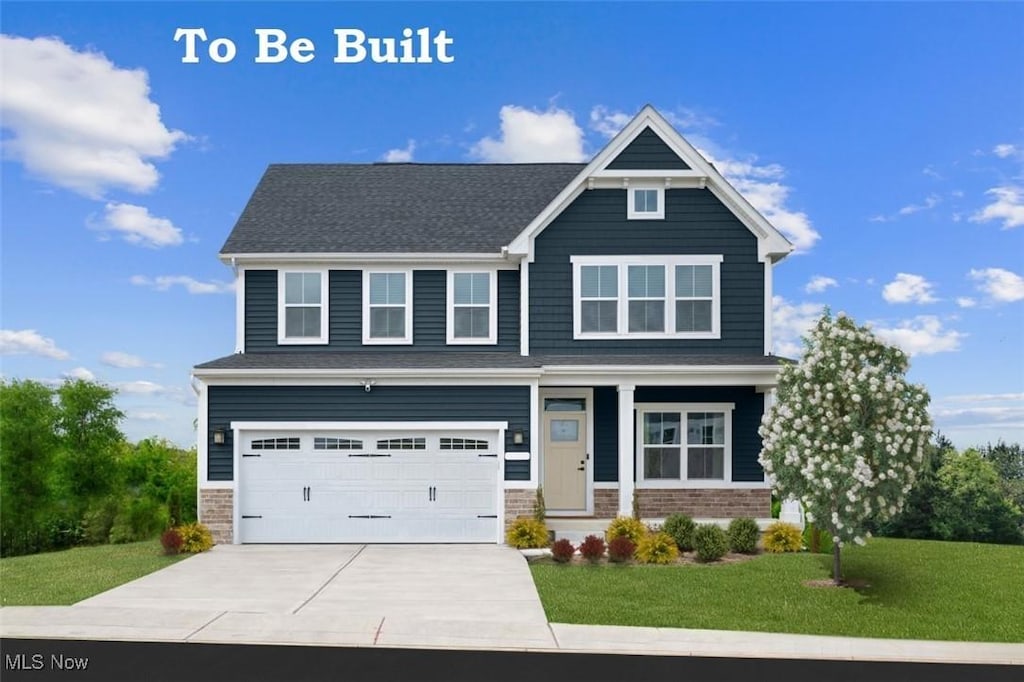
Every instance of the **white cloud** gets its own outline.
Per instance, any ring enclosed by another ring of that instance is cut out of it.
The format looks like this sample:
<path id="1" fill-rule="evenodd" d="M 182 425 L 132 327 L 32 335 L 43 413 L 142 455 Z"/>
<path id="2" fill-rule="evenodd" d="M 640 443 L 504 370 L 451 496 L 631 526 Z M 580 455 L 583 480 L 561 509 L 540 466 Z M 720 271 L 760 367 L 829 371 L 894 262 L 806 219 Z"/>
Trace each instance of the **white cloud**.
<path id="1" fill-rule="evenodd" d="M 162 395 L 167 393 L 171 390 L 167 387 L 154 382 L 142 380 L 120 382 L 114 385 L 120 392 L 135 395 Z"/>
<path id="2" fill-rule="evenodd" d="M 64 360 L 70 358 L 70 354 L 57 346 L 53 339 L 41 336 L 36 330 L 28 329 L 24 330 L 0 330 L 0 355 L 36 355 L 59 360 Z"/>
<path id="3" fill-rule="evenodd" d="M 989 189 L 986 194 L 995 198 L 992 202 L 969 217 L 972 222 L 988 222 L 994 220 L 1002 220 L 1002 229 L 1010 229 L 1024 225 L 1024 190 L 1017 186 L 1007 185 Z"/>
<path id="4" fill-rule="evenodd" d="M 133 410 L 128 410 L 126 414 L 127 418 L 140 421 L 156 421 L 163 422 L 171 419 L 170 415 L 161 412 L 149 410 L 141 410 L 137 411 Z"/>
<path id="5" fill-rule="evenodd" d="M 929 165 L 922 169 L 922 173 L 926 176 L 934 179 L 939 180 L 943 179 L 941 175 L 937 172 L 933 166 Z"/>
<path id="6" fill-rule="evenodd" d="M 976 287 L 989 296 L 993 301 L 1001 303 L 1018 301 L 1024 299 L 1024 278 L 1011 271 L 999 268 L 989 268 L 985 269 L 973 269 L 967 274 L 971 279 L 980 283 Z"/>
<path id="7" fill-rule="evenodd" d="M 797 303 L 790 303 L 780 296 L 773 296 L 772 331 L 774 350 L 776 355 L 793 358 L 799 357 L 803 351 L 802 337 L 808 333 L 824 312 L 823 304 L 809 302 Z"/>
<path id="8" fill-rule="evenodd" d="M 626 113 L 621 111 L 613 111 L 602 105 L 598 105 L 593 107 L 590 113 L 590 128 L 595 131 L 608 138 L 614 137 L 631 119 L 632 115 Z"/>
<path id="9" fill-rule="evenodd" d="M 151 215 L 146 207 L 123 203 L 106 203 L 103 223 L 91 224 L 92 229 L 120 234 L 123 239 L 130 243 L 155 248 L 180 245 L 184 242 L 181 230 L 168 219 Z"/>
<path id="10" fill-rule="evenodd" d="M 583 146 L 583 132 L 570 112 L 553 107 L 546 111 L 536 111 L 513 105 L 506 105 L 500 109 L 501 129 L 500 139 L 485 137 L 471 147 L 471 155 L 485 162 L 513 163 L 522 162 L 584 162 L 587 158 Z"/>
<path id="11" fill-rule="evenodd" d="M 100 362 L 105 365 L 118 368 L 137 368 L 150 367 L 159 368 L 163 366 L 159 363 L 151 363 L 138 356 L 118 351 L 105 352 L 101 355 Z"/>
<path id="12" fill-rule="evenodd" d="M 92 382 L 96 380 L 95 374 L 86 368 L 82 367 L 78 367 L 63 373 L 64 377 L 71 380 L 80 380 Z"/>
<path id="13" fill-rule="evenodd" d="M 133 285 L 149 287 L 159 291 L 166 291 L 175 286 L 183 286 L 189 294 L 211 294 L 230 293 L 234 291 L 234 283 L 215 280 L 207 282 L 202 282 L 186 275 L 176 275 L 158 276 L 154 278 L 141 275 L 136 275 L 131 277 L 130 281 Z"/>
<path id="14" fill-rule="evenodd" d="M 992 151 L 998 158 L 1006 158 L 1017 155 L 1019 151 L 1016 146 L 1012 144 L 1005 143 L 1003 144 L 997 144 Z"/>
<path id="15" fill-rule="evenodd" d="M 925 198 L 925 199 L 921 204 L 910 204 L 902 207 L 896 212 L 901 216 L 911 215 L 918 212 L 932 209 L 940 203 L 942 199 L 937 195 L 933 194 Z"/>
<path id="16" fill-rule="evenodd" d="M 948 396 L 942 399 L 942 402 L 961 403 L 994 402 L 1019 401 L 1024 402 L 1024 393 L 1003 393 L 999 394 L 965 394 Z"/>
<path id="17" fill-rule="evenodd" d="M 820 276 L 814 276 L 804 287 L 805 292 L 810 293 L 819 293 L 824 291 L 831 287 L 838 287 L 838 283 L 834 278 L 818 275 Z"/>
<path id="18" fill-rule="evenodd" d="M 961 342 L 966 334 L 950 329 L 945 328 L 937 316 L 923 315 L 908 320 L 904 320 L 892 327 L 887 327 L 877 323 L 873 326 L 872 331 L 886 342 L 896 345 L 910 355 L 926 355 L 959 350 Z"/>
<path id="19" fill-rule="evenodd" d="M 932 303 L 938 300 L 933 294 L 933 284 L 920 275 L 905 273 L 898 273 L 895 280 L 885 285 L 882 293 L 884 300 L 890 303 Z"/>
<path id="20" fill-rule="evenodd" d="M 11 137 L 4 140 L 4 153 L 21 161 L 30 173 L 88 197 L 101 197 L 107 189 L 117 187 L 136 192 L 152 191 L 160 177 L 151 160 L 166 158 L 187 135 L 181 131 L 168 129 L 161 120 L 160 107 L 151 100 L 147 72 L 142 69 L 122 69 L 98 52 L 76 50 L 55 37 L 28 38 L 0 35 L 4 85 L 0 92 L 0 112 Z"/>
<path id="21" fill-rule="evenodd" d="M 388 150 L 383 156 L 382 160 L 389 163 L 407 163 L 413 161 L 413 156 L 416 146 L 415 140 L 409 139 L 406 148 L 396 148 Z"/>
<path id="22" fill-rule="evenodd" d="M 975 307 L 977 303 L 976 300 L 970 297 L 957 297 L 956 300 L 957 305 L 962 308 L 970 308 Z"/>

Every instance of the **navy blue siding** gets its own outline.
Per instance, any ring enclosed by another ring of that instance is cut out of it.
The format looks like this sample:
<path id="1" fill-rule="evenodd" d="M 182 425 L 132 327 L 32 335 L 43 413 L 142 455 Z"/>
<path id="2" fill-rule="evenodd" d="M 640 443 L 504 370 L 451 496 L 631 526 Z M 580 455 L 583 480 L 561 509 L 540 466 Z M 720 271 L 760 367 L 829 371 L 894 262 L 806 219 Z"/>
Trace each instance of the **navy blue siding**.
<path id="1" fill-rule="evenodd" d="M 337 350 L 394 351 L 394 346 L 362 344 L 362 272 L 358 270 L 330 270 L 329 275 L 329 341 L 327 345 L 277 345 L 277 291 L 278 275 L 276 270 L 247 270 L 246 274 L 245 311 L 246 352 L 315 352 L 327 349 Z M 413 272 L 413 346 L 419 350 L 482 351 L 519 351 L 520 278 L 518 270 L 498 271 L 498 345 L 446 345 L 446 272 L 442 270 L 418 270 Z"/>
<path id="2" fill-rule="evenodd" d="M 763 353 L 764 315 L 764 291 L 763 264 L 757 261 L 757 238 L 708 190 L 684 189 L 666 191 L 666 218 L 662 220 L 626 220 L 626 190 L 602 189 L 586 191 L 536 238 L 535 261 L 530 267 L 530 353 L 554 353 L 558 354 L 638 352 L 719 353 Z M 721 339 L 573 340 L 572 278 L 571 255 L 655 255 L 721 254 L 724 258 L 721 268 Z"/>
<path id="3" fill-rule="evenodd" d="M 607 167 L 611 169 L 689 170 L 690 168 L 656 133 L 649 128 L 645 128 Z"/>
<path id="4" fill-rule="evenodd" d="M 762 444 L 758 431 L 763 411 L 763 395 L 749 387 L 637 387 L 634 397 L 636 403 L 706 403 L 715 402 L 736 404 L 732 416 L 732 443 L 733 449 L 732 478 L 734 482 L 759 482 L 763 480 L 763 470 L 757 460 Z"/>
<path id="5" fill-rule="evenodd" d="M 358 385 L 348 386 L 211 386 L 208 390 L 208 413 L 210 429 L 208 436 L 208 471 L 210 480 L 233 480 L 233 454 L 232 433 L 229 428 L 224 445 L 213 444 L 212 429 L 225 428 L 234 421 L 507 421 L 510 426 L 506 435 L 505 452 L 528 451 L 530 441 L 529 386 L 377 386 L 368 394 Z M 529 461 L 506 463 L 506 479 L 511 480 L 529 480 Z M 524 445 L 513 445 L 511 432 L 521 428 L 526 435 Z"/>
<path id="6" fill-rule="evenodd" d="M 599 482 L 616 482 L 618 478 L 618 397 L 616 388 L 609 386 L 594 387 L 594 481 Z"/>

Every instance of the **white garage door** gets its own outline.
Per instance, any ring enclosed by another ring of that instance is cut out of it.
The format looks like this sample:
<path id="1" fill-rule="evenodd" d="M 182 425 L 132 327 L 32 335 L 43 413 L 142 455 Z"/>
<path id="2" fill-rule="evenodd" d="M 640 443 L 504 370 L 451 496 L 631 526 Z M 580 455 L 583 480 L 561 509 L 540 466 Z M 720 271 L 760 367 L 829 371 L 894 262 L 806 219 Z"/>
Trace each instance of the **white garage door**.
<path id="1" fill-rule="evenodd" d="M 322 543 L 493 542 L 497 541 L 498 436 L 496 431 L 321 431 L 254 431 L 241 433 L 239 485 L 240 541 L 248 543 Z"/>

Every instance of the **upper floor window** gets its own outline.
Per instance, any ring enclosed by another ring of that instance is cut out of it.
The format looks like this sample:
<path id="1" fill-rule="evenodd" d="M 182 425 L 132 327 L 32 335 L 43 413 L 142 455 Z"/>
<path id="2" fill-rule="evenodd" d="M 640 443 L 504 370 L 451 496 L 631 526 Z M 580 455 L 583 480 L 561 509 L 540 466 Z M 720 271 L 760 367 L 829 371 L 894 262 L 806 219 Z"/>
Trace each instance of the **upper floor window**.
<path id="1" fill-rule="evenodd" d="M 447 343 L 452 344 L 497 344 L 497 300 L 496 271 L 482 272 L 458 271 L 449 271 L 447 285 Z"/>
<path id="2" fill-rule="evenodd" d="M 723 257 L 717 255 L 689 256 L 572 256 L 574 304 L 574 339 L 659 338 L 720 338 L 720 265 Z"/>
<path id="3" fill-rule="evenodd" d="M 665 215 L 664 208 L 664 188 L 656 187 L 637 187 L 628 189 L 627 219 L 663 219 Z"/>
<path id="4" fill-rule="evenodd" d="M 283 271 L 279 272 L 278 287 L 278 341 L 282 344 L 324 344 L 328 342 L 328 314 L 327 297 L 328 273 L 324 271 Z"/>
<path id="5" fill-rule="evenodd" d="M 364 271 L 363 282 L 363 342 L 369 344 L 412 344 L 412 273 L 408 271 L 392 272 L 376 272 Z"/>

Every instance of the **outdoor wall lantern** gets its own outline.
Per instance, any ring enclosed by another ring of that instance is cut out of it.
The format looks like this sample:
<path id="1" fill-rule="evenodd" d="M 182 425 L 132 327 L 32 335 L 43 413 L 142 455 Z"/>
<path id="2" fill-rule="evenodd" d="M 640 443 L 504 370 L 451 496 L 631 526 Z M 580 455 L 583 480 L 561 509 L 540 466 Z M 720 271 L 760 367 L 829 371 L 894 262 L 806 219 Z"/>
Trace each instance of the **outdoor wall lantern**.
<path id="1" fill-rule="evenodd" d="M 213 443 L 217 445 L 223 445 L 225 442 L 225 429 L 221 427 L 213 429 Z"/>
<path id="2" fill-rule="evenodd" d="M 518 428 L 513 431 L 512 438 L 513 444 L 518 445 L 524 444 L 525 440 L 525 434 L 522 428 Z"/>

